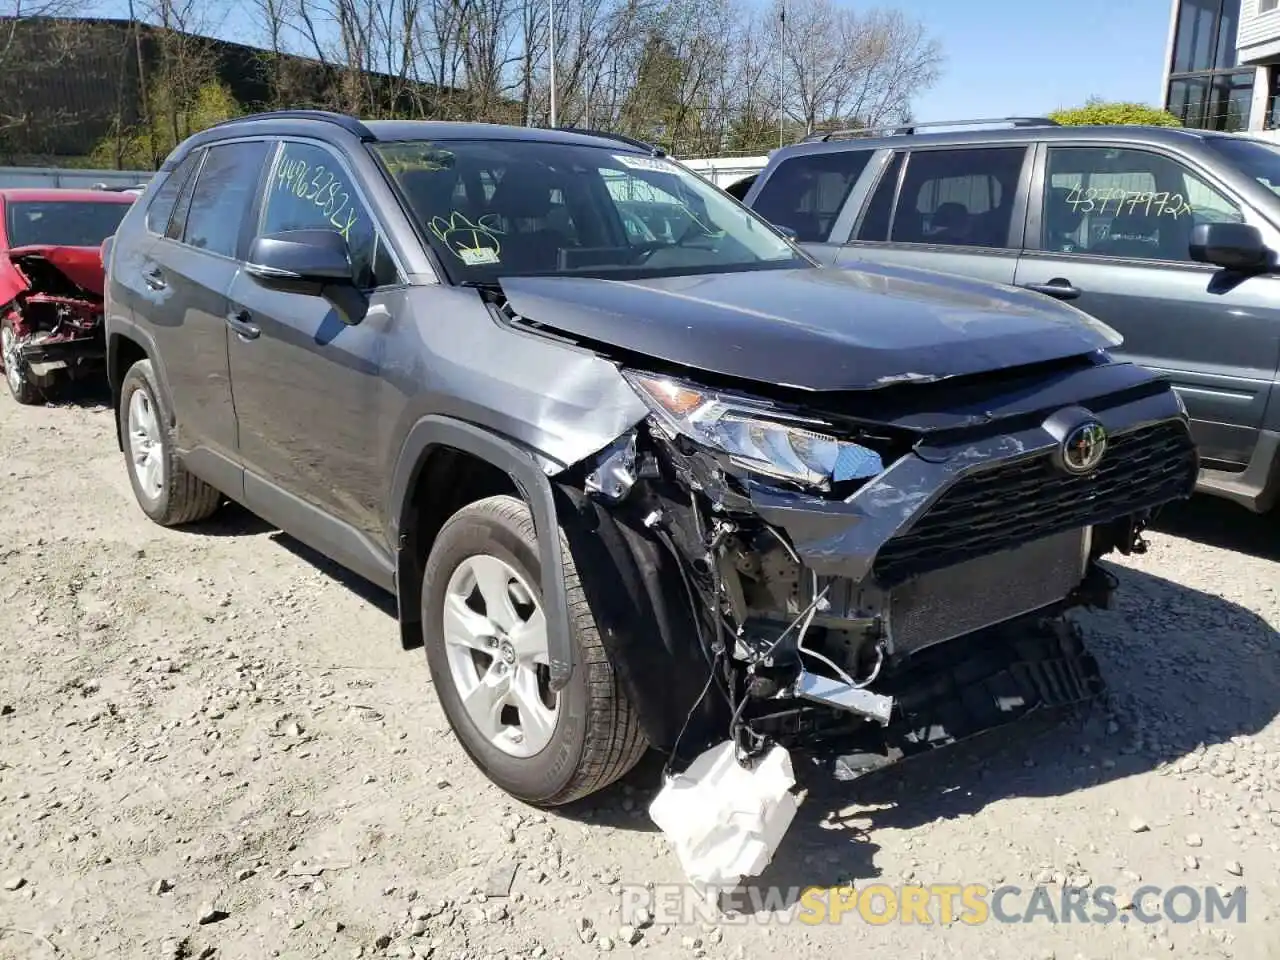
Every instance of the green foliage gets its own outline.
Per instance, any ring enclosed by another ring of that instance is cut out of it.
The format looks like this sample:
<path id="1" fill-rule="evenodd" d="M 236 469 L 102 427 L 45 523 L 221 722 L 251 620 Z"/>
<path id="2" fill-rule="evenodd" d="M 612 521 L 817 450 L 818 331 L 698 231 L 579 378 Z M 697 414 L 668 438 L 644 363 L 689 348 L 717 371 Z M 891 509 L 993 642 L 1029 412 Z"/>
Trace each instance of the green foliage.
<path id="1" fill-rule="evenodd" d="M 182 140 L 195 133 L 242 114 L 241 108 L 226 85 L 213 81 L 199 85 L 190 95 L 185 95 L 166 84 L 156 83 L 149 95 L 150 124 L 118 129 L 104 136 L 95 146 L 91 156 L 91 165 L 100 168 L 137 169 L 155 168 Z"/>
<path id="2" fill-rule="evenodd" d="M 1059 109 L 1049 114 L 1049 118 L 1060 124 L 1073 126 L 1090 125 L 1150 125 L 1172 127 L 1179 127 L 1183 125 L 1177 117 L 1162 109 L 1139 103 L 1129 102 L 1109 102 L 1093 96 L 1082 107 Z"/>

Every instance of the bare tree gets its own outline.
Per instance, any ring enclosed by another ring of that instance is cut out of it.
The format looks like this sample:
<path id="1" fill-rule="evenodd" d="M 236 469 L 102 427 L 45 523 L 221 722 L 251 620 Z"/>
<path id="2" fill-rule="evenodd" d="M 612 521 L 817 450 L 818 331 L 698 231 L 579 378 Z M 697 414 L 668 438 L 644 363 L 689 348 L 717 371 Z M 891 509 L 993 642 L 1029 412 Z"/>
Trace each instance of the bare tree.
<path id="1" fill-rule="evenodd" d="M 850 8 L 837 6 L 832 0 L 786 0 L 785 21 L 781 44 L 786 72 L 781 85 L 786 91 L 783 109 L 810 134 L 822 123 L 853 120 L 870 125 L 897 117 L 909 106 L 911 98 L 936 82 L 942 63 L 941 47 L 927 35 L 923 25 L 898 11 L 870 10 L 860 15 Z M 779 0 L 773 8 L 774 22 L 779 22 L 783 9 Z"/>

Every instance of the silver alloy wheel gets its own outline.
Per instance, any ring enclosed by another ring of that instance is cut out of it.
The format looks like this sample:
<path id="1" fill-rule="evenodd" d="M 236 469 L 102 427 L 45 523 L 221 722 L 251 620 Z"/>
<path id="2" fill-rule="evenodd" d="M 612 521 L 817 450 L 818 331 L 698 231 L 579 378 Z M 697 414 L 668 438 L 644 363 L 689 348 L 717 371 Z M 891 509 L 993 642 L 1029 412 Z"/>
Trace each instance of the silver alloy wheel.
<path id="1" fill-rule="evenodd" d="M 549 745 L 558 719 L 558 697 L 549 689 L 549 663 L 546 622 L 536 596 L 520 574 L 501 558 L 482 554 L 465 558 L 453 572 L 446 589 L 443 616 L 443 633 L 451 677 L 468 717 L 491 744 L 511 757 L 529 758 Z"/>
<path id="2" fill-rule="evenodd" d="M 16 337 L 8 326 L 2 326 L 0 330 L 0 352 L 9 386 L 16 395 L 22 388 L 22 376 L 20 368 Z"/>
<path id="3" fill-rule="evenodd" d="M 163 439 L 158 415 L 154 405 L 145 390 L 136 389 L 130 397 L 128 419 L 129 451 L 135 477 L 141 490 L 151 499 L 159 497 L 163 489 L 164 481 Z"/>

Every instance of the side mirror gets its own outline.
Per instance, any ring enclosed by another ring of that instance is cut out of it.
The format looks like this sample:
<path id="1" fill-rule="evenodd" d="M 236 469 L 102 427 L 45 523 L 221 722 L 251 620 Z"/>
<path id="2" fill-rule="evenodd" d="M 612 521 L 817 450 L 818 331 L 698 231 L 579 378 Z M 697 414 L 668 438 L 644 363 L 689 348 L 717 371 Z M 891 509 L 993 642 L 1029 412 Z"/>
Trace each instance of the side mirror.
<path id="1" fill-rule="evenodd" d="M 316 294 L 325 286 L 353 284 L 354 274 L 346 241 L 337 231 L 309 229 L 282 232 L 260 236 L 253 241 L 245 268 L 259 283 L 270 288 Z"/>
<path id="2" fill-rule="evenodd" d="M 773 223 L 772 225 L 774 229 L 789 239 L 795 241 L 798 237 L 798 231 L 793 228 Z"/>
<path id="3" fill-rule="evenodd" d="M 1189 253 L 1193 261 L 1214 265 L 1231 271 L 1244 272 L 1258 272 L 1268 268 L 1270 261 L 1270 253 L 1265 246 L 1261 232 L 1257 227 L 1241 223 L 1222 222 L 1196 225 L 1191 231 Z"/>

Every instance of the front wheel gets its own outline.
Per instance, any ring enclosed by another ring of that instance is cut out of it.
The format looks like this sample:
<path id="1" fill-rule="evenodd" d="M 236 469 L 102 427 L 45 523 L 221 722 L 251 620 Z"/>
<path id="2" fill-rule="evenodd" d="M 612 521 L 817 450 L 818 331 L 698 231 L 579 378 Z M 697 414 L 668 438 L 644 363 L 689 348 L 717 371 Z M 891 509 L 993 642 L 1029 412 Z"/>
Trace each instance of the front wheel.
<path id="1" fill-rule="evenodd" d="M 11 317 L 5 317 L 0 320 L 0 365 L 3 369 L 8 387 L 13 397 L 19 404 L 30 405 L 38 403 L 44 395 L 46 388 L 52 383 L 52 374 L 37 378 L 32 372 L 18 350 L 18 339 Z"/>
<path id="2" fill-rule="evenodd" d="M 491 781 L 518 799 L 542 807 L 559 806 L 602 789 L 628 772 L 646 751 L 648 745 L 602 645 L 564 536 L 560 537 L 576 669 L 566 687 L 558 692 L 550 691 L 547 623 L 540 590 L 541 573 L 532 516 L 525 502 L 510 496 L 495 496 L 473 503 L 455 514 L 440 531 L 427 561 L 422 594 L 423 628 L 429 667 L 443 710 L 464 749 Z"/>

